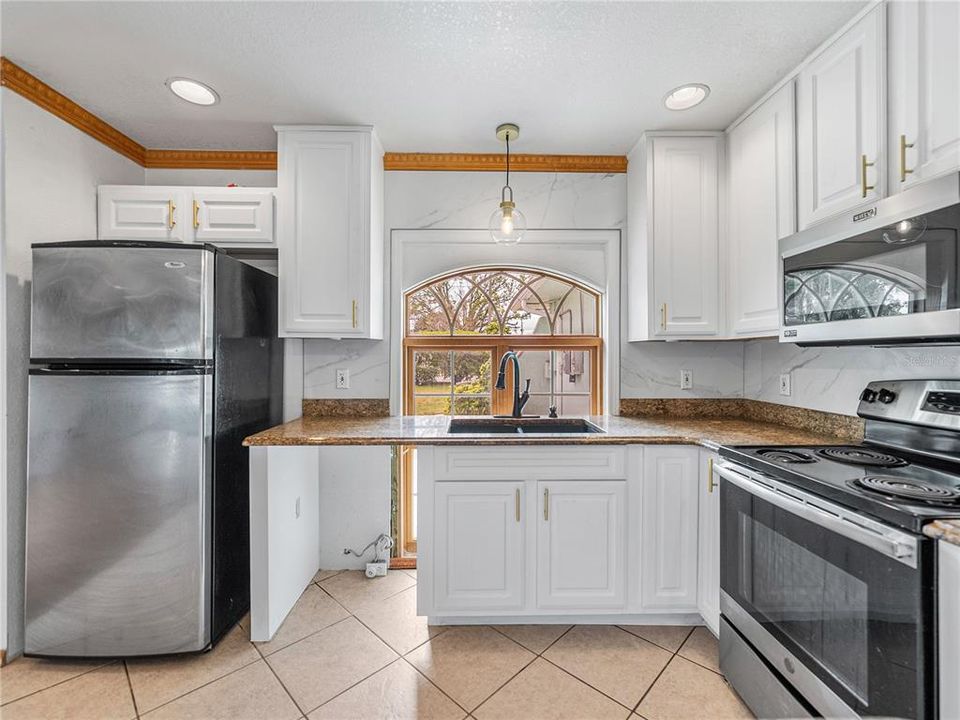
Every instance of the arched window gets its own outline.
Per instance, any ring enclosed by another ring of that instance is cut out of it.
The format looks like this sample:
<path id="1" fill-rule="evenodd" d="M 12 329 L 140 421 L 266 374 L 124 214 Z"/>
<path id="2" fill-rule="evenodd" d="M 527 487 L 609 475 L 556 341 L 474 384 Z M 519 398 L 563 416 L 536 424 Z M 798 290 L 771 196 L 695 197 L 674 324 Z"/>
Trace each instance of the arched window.
<path id="1" fill-rule="evenodd" d="M 512 348 L 520 356 L 521 380 L 531 380 L 531 398 L 524 410 L 525 414 L 546 415 L 553 404 L 560 414 L 580 415 L 601 413 L 601 381 L 600 294 L 574 280 L 544 271 L 519 268 L 475 268 L 454 273 L 426 282 L 405 294 L 404 382 L 405 414 L 446 414 L 463 415 L 508 414 L 512 406 L 512 393 L 493 391 L 493 380 L 503 354 Z M 514 380 L 508 375 L 509 388 Z"/>

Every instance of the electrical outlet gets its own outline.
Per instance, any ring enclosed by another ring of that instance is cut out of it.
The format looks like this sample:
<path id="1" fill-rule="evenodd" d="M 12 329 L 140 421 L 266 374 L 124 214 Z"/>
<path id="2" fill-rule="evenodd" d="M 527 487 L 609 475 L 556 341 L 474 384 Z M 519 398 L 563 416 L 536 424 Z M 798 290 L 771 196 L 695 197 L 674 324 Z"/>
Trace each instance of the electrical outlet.
<path id="1" fill-rule="evenodd" d="M 782 373 L 780 377 L 779 391 L 781 396 L 791 396 L 792 392 L 792 379 L 790 373 Z"/>
<path id="2" fill-rule="evenodd" d="M 301 499 L 298 495 L 295 502 L 295 518 L 299 518 L 301 514 Z"/>
<path id="3" fill-rule="evenodd" d="M 335 371 L 336 375 L 336 389 L 350 389 L 350 373 L 349 369 L 338 369 Z"/>
<path id="4" fill-rule="evenodd" d="M 680 389 L 692 389 L 693 385 L 693 377 L 692 370 L 686 369 L 680 369 Z"/>

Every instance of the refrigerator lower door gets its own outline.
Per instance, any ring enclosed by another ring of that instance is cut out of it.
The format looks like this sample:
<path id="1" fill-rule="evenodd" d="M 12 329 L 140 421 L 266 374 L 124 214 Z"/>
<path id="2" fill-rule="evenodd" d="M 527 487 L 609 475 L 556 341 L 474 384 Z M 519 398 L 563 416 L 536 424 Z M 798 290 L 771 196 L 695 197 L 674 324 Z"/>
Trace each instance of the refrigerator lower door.
<path id="1" fill-rule="evenodd" d="M 25 653 L 46 656 L 134 656 L 202 650 L 210 642 L 210 525 L 212 376 L 204 370 L 152 371 L 31 371 L 29 387 L 29 452 L 27 502 Z"/>
<path id="2" fill-rule="evenodd" d="M 36 363 L 79 362 L 90 365 L 136 361 L 187 363 L 213 359 L 214 253 L 198 245 L 98 243 L 82 242 L 35 246 L 33 250 L 31 357 Z"/>

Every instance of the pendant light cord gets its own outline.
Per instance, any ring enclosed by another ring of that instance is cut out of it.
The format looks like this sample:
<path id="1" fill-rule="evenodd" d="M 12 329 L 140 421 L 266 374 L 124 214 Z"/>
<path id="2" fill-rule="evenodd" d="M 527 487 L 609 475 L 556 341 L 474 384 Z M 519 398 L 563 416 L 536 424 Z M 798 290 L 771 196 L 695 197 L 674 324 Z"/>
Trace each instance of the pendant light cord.
<path id="1" fill-rule="evenodd" d="M 509 140 L 510 136 L 509 131 L 505 134 L 506 150 L 506 184 L 502 190 L 501 197 L 502 202 L 506 200 L 507 190 L 510 194 L 510 200 L 512 203 L 513 197 L 512 189 L 509 184 L 510 164 L 510 157 Z"/>

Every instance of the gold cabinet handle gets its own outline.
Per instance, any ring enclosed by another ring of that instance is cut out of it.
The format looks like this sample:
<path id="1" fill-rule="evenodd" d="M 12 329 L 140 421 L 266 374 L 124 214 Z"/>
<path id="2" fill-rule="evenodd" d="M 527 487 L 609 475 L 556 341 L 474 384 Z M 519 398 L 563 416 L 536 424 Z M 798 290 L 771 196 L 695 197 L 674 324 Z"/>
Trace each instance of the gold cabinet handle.
<path id="1" fill-rule="evenodd" d="M 193 205 L 193 226 L 196 230 L 200 226 L 199 215 L 200 206 L 198 202 L 194 200 Z"/>
<path id="2" fill-rule="evenodd" d="M 516 487 L 515 492 L 515 518 L 516 522 L 520 522 L 521 517 L 520 498 L 520 489 Z"/>
<path id="3" fill-rule="evenodd" d="M 176 206 L 172 199 L 168 201 L 168 225 L 169 229 L 173 229 L 176 224 L 175 216 Z"/>
<path id="4" fill-rule="evenodd" d="M 876 162 L 868 162 L 866 153 L 861 156 L 861 181 L 862 197 L 867 198 L 868 191 L 876 189 L 876 185 L 867 185 L 867 168 L 876 166 Z"/>
<path id="5" fill-rule="evenodd" d="M 899 143 L 900 179 L 901 183 L 905 182 L 907 174 L 912 174 L 915 170 L 906 168 L 906 152 L 908 148 L 914 148 L 915 143 L 907 143 L 905 135 L 901 133 Z"/>
<path id="6" fill-rule="evenodd" d="M 352 327 L 357 329 L 357 301 L 353 299 L 352 304 Z"/>
<path id="7" fill-rule="evenodd" d="M 661 323 L 660 321 L 661 330 L 666 330 L 667 316 L 667 303 L 662 303 L 660 308 L 661 312 Z"/>
<path id="8" fill-rule="evenodd" d="M 708 481 L 707 485 L 708 493 L 713 493 L 716 486 L 714 478 L 714 460 L 712 457 L 708 459 Z"/>
<path id="9" fill-rule="evenodd" d="M 544 488 L 544 494 L 543 517 L 545 521 L 549 521 L 549 488 Z"/>

